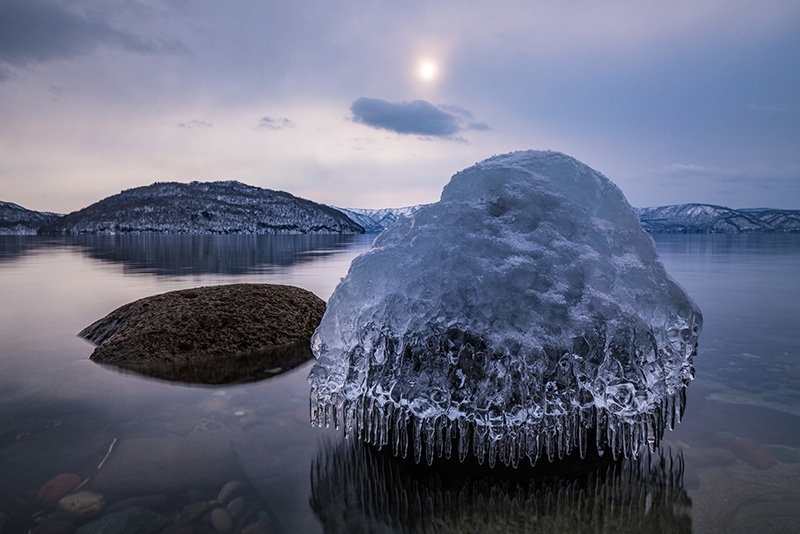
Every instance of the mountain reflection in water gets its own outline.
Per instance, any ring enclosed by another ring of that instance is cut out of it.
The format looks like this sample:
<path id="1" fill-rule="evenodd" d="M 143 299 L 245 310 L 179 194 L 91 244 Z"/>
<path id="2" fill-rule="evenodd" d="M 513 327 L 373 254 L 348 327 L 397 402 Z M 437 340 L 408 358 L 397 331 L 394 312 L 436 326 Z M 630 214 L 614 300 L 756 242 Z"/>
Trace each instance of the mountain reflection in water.
<path id="1" fill-rule="evenodd" d="M 216 274 L 237 275 L 269 270 L 276 267 L 285 267 L 308 261 L 343 250 L 358 240 L 361 236 L 347 235 L 173 235 L 146 234 L 142 235 L 94 235 L 65 237 L 66 244 L 81 250 L 90 258 L 107 262 L 123 264 L 128 271 L 152 274 L 176 276 L 185 275 Z"/>

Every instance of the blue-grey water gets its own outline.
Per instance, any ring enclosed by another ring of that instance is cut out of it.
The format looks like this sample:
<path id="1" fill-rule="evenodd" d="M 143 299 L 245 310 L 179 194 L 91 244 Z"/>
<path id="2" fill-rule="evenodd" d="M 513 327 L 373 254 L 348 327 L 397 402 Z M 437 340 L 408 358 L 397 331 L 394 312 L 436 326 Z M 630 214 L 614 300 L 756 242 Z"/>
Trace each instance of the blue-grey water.
<path id="1" fill-rule="evenodd" d="M 93 364 L 88 358 L 93 347 L 75 333 L 121 305 L 142 297 L 181 288 L 240 282 L 296 284 L 327 300 L 354 256 L 368 249 L 372 236 L 109 236 L 74 238 L 0 237 L 0 532 L 23 532 L 53 524 L 56 512 L 42 487 L 56 475 L 71 474 L 87 483 L 79 490 L 102 494 L 106 507 L 91 518 L 74 520 L 76 526 L 116 515 L 133 497 L 140 506 L 154 511 L 173 532 L 215 532 L 209 508 L 194 519 L 185 509 L 214 501 L 222 485 L 237 480 L 249 483 L 242 512 L 231 509 L 235 531 L 300 532 L 797 532 L 800 512 L 800 235 L 680 235 L 655 237 L 659 253 L 668 270 L 700 305 L 705 320 L 684 422 L 666 435 L 663 456 L 583 469 L 580 474 L 541 472 L 479 474 L 457 466 L 435 471 L 417 468 L 342 439 L 339 432 L 311 428 L 308 421 L 308 364 L 261 382 L 231 386 L 198 386 L 147 379 Z"/>

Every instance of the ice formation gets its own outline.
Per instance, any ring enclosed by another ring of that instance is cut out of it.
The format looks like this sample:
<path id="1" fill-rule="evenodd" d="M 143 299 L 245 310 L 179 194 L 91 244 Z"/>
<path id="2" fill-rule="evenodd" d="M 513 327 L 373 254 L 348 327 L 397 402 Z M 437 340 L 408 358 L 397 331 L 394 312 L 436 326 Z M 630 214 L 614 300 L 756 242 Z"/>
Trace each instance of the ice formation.
<path id="1" fill-rule="evenodd" d="M 521 459 L 560 458 L 577 450 L 582 458 L 590 447 L 628 457 L 647 444 L 652 450 L 681 416 L 703 319 L 697 306 L 663 268 L 653 243 L 619 189 L 606 177 L 567 155 L 553 152 L 526 151 L 492 157 L 454 175 L 441 194 L 441 200 L 401 219 L 377 237 L 371 250 L 355 259 L 330 299 L 323 320 L 311 340 L 316 362 L 309 375 L 311 424 L 344 426 L 346 433 L 405 457 L 410 449 L 416 461 L 455 454 L 463 461 L 470 452 L 493 467 L 497 460 L 516 467 Z"/>

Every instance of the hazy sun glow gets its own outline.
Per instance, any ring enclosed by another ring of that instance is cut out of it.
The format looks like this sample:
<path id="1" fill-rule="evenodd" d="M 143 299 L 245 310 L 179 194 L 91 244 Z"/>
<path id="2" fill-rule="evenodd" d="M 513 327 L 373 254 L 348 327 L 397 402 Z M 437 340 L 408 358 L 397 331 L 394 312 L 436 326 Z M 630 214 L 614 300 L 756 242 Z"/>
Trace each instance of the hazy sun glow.
<path id="1" fill-rule="evenodd" d="M 437 73 L 437 65 L 432 61 L 427 59 L 420 61 L 418 71 L 419 75 L 422 79 L 426 81 L 430 81 L 434 79 Z"/>

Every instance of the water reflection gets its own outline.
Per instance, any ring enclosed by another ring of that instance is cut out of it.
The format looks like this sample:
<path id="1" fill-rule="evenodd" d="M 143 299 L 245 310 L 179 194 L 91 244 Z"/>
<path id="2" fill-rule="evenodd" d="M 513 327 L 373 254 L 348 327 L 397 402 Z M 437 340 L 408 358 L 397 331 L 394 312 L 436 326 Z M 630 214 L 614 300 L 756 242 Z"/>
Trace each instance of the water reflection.
<path id="1" fill-rule="evenodd" d="M 181 362 L 155 362 L 147 361 L 93 362 L 106 368 L 118 371 L 124 374 L 130 373 L 144 377 L 172 382 L 203 385 L 233 385 L 260 381 L 280 375 L 301 365 L 313 357 L 308 339 L 298 342 L 241 354 L 232 354 L 224 358 L 217 357 Z"/>
<path id="2" fill-rule="evenodd" d="M 59 242 L 55 238 L 42 238 L 37 236 L 21 235 L 0 235 L 0 263 L 12 260 L 36 249 L 51 245 Z"/>
<path id="3" fill-rule="evenodd" d="M 90 258 L 113 263 L 121 263 L 128 271 L 170 276 L 197 275 L 210 273 L 234 275 L 268 271 L 276 267 L 287 267 L 297 263 L 307 262 L 343 250 L 364 237 L 353 235 L 289 235 L 285 236 L 257 235 L 88 235 L 65 238 L 68 244 L 81 250 Z"/>
<path id="4" fill-rule="evenodd" d="M 503 532 L 667 532 L 672 533 L 691 532 L 691 501 L 682 486 L 683 461 L 681 452 L 663 451 L 613 463 L 594 461 L 592 469 L 576 472 L 573 466 L 559 465 L 560 472 L 541 462 L 532 470 L 491 470 L 457 464 L 434 470 L 398 459 L 355 440 L 342 440 L 323 446 L 312 467 L 311 480 L 312 490 L 311 505 L 327 532 Z"/>
<path id="5" fill-rule="evenodd" d="M 738 259 L 749 256 L 761 257 L 768 256 L 776 257 L 787 254 L 796 255 L 800 249 L 800 234 L 691 234 L 687 235 L 665 234 L 657 234 L 653 235 L 660 256 L 680 254 L 684 259 L 702 260 L 711 255 L 716 256 L 716 261 L 727 256 Z"/>

